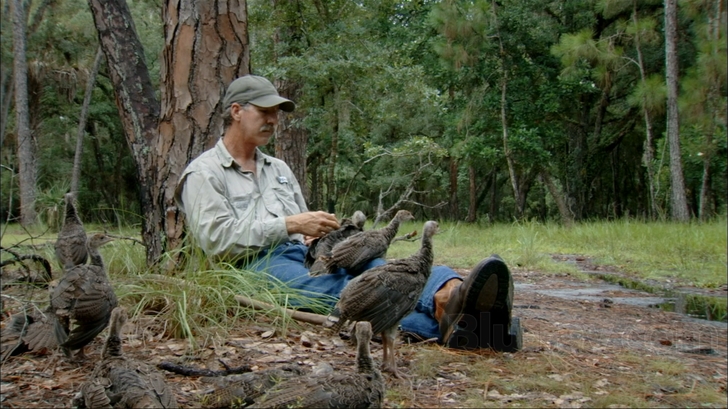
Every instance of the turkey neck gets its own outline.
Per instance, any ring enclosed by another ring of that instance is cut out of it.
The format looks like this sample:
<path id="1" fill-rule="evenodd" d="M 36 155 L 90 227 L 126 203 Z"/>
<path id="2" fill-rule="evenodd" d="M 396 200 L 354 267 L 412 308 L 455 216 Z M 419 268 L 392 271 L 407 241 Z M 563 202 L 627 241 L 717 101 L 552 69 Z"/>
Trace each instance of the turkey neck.
<path id="1" fill-rule="evenodd" d="M 69 224 L 74 224 L 83 225 L 76 211 L 75 205 L 73 203 L 72 199 L 67 201 L 64 221 L 64 225 Z"/>
<path id="2" fill-rule="evenodd" d="M 428 266 L 428 274 L 429 276 L 429 271 L 433 263 L 434 257 L 434 253 L 432 243 L 432 234 L 427 232 L 423 235 L 421 247 L 418 252 L 417 256 L 422 262 Z"/>
<path id="3" fill-rule="evenodd" d="M 357 360 L 357 367 L 359 373 L 371 373 L 374 369 L 373 360 L 370 353 L 369 340 L 364 337 L 365 339 L 358 339 Z"/>
<path id="4" fill-rule="evenodd" d="M 108 359 L 106 358 L 121 356 L 122 352 L 122 342 L 120 334 L 121 332 L 121 326 L 118 320 L 112 320 L 111 326 L 108 338 L 104 346 L 102 353 L 102 359 Z"/>
<path id="5" fill-rule="evenodd" d="M 398 217 L 394 217 L 390 222 L 383 230 L 387 243 L 391 243 L 391 242 L 396 235 L 398 231 L 401 221 Z"/>
<path id="6" fill-rule="evenodd" d="M 90 264 L 96 266 L 100 267 L 103 272 L 104 268 L 104 264 L 103 259 L 98 250 L 98 246 L 94 245 L 92 245 L 88 247 L 90 259 Z"/>

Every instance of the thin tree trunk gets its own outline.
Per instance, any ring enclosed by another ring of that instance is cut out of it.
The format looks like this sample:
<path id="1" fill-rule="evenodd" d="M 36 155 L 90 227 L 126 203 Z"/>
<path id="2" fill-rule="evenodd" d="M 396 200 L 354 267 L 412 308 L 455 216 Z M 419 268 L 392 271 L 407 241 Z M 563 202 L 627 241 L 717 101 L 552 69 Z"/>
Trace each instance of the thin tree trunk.
<path id="1" fill-rule="evenodd" d="M 477 220 L 477 188 L 475 167 L 472 164 L 468 166 L 469 186 L 469 201 L 467 221 L 471 224 Z"/>
<path id="2" fill-rule="evenodd" d="M 449 161 L 449 193 L 450 215 L 451 220 L 459 220 L 458 188 L 458 162 L 457 158 L 451 157 Z"/>
<path id="3" fill-rule="evenodd" d="M 649 219 L 653 221 L 659 213 L 657 206 L 654 178 L 653 164 L 654 156 L 654 143 L 653 128 L 649 110 L 645 103 L 643 95 L 643 114 L 645 125 L 646 137 L 644 145 L 643 164 L 647 173 L 649 196 Z M 639 30 L 637 28 L 635 38 L 635 46 L 637 54 L 640 77 L 642 84 L 646 84 L 646 76 L 644 67 L 643 56 L 641 48 L 641 39 Z M 636 28 L 638 24 L 637 11 L 637 2 L 633 1 L 633 7 L 632 18 Z"/>
<path id="4" fill-rule="evenodd" d="M 665 0 L 665 27 L 667 104 L 667 133 L 670 149 L 670 161 L 672 218 L 676 221 L 686 222 L 690 220 L 690 215 L 687 203 L 683 171 L 682 166 L 679 127 L 678 96 L 678 66 L 677 43 L 677 0 Z"/>
<path id="5" fill-rule="evenodd" d="M 334 84 L 334 88 L 332 104 L 334 108 L 334 115 L 332 119 L 333 123 L 331 139 L 331 145 L 329 151 L 329 156 L 327 159 L 328 164 L 326 174 L 327 174 L 326 181 L 325 205 L 327 206 L 327 211 L 333 212 L 332 208 L 335 203 L 335 173 L 338 151 L 338 138 L 340 130 L 339 127 L 340 123 L 338 110 L 340 105 L 339 98 L 339 93 L 338 85 Z M 380 214 L 379 210 L 377 214 Z M 382 205 L 380 201 L 380 206 Z"/>
<path id="6" fill-rule="evenodd" d="M 547 188 L 557 206 L 563 225 L 572 226 L 574 221 L 565 199 L 563 194 L 553 181 L 549 173 L 545 170 L 541 170 L 539 177 L 541 181 Z"/>
<path id="7" fill-rule="evenodd" d="M 500 59 L 499 63 L 501 74 L 501 99 L 500 116 L 502 128 L 502 134 L 504 153 L 508 167 L 511 184 L 513 191 L 514 199 L 516 206 L 517 216 L 519 219 L 523 217 L 524 210 L 519 199 L 521 194 L 518 177 L 515 167 L 515 162 L 513 159 L 508 142 L 507 104 L 507 87 L 508 79 L 504 60 L 505 53 L 502 41 L 499 35 Z"/>
<path id="8" fill-rule="evenodd" d="M 88 115 L 88 111 L 92 96 L 97 74 L 99 70 L 103 56 L 102 47 L 98 47 L 93 65 L 88 78 L 85 91 L 84 99 L 79 119 L 79 123 L 77 131 L 77 137 L 71 181 L 71 193 L 78 193 L 78 188 L 80 175 L 81 161 L 83 149 L 83 143 Z"/>
<path id="9" fill-rule="evenodd" d="M 302 125 L 304 114 L 300 109 L 292 113 L 280 113 L 279 124 L 275 139 L 275 156 L 289 165 L 301 187 L 302 193 L 307 203 L 311 203 L 307 178 L 307 156 L 308 132 Z M 286 18 L 287 12 L 291 5 L 286 0 L 271 0 L 271 4 L 275 12 L 275 18 L 281 18 L 288 23 L 277 27 L 274 34 L 274 63 L 281 57 L 301 55 L 296 48 L 291 48 L 290 43 L 291 39 L 303 34 L 296 19 Z M 296 102 L 300 97 L 301 84 L 286 80 L 278 80 L 274 81 L 280 95 Z M 285 50 L 285 54 L 279 55 L 279 49 Z"/>
<path id="10" fill-rule="evenodd" d="M 26 51 L 26 23 L 25 12 L 22 0 L 14 0 L 13 43 L 15 99 L 18 146 L 21 224 L 26 227 L 35 223 L 37 216 L 35 208 L 37 174 L 36 149 L 35 142 L 31 133 L 29 113 L 27 68 Z"/>
<path id="11" fill-rule="evenodd" d="M 160 105 L 150 78 L 141 43 L 136 33 L 131 15 L 125 0 L 88 0 L 98 33 L 99 41 L 105 55 L 119 113 L 127 141 L 135 161 L 140 189 L 140 202 L 143 216 L 142 237 L 147 249 L 147 263 L 151 264 L 162 251 L 160 224 L 164 221 L 162 211 L 155 203 L 152 192 L 153 186 L 156 181 L 156 170 L 153 166 L 152 153 L 157 147 Z"/>
<path id="12" fill-rule="evenodd" d="M 10 109 L 14 96 L 13 92 L 14 88 L 12 78 L 12 73 L 8 74 L 8 79 L 6 87 L 4 83 L 3 89 L 4 91 L 2 99 L 1 97 L 2 102 L 0 114 L 0 147 L 5 145 L 4 144 L 6 129 L 8 121 L 7 120 Z"/>
<path id="13" fill-rule="evenodd" d="M 703 172 L 699 203 L 699 208 L 698 215 L 700 220 L 705 221 L 714 215 L 709 204 L 713 201 L 712 178 L 712 168 L 711 166 L 715 153 L 714 137 L 716 133 L 717 126 L 725 112 L 725 106 L 721 107 L 720 101 L 721 83 L 720 79 L 714 77 L 709 79 L 709 90 L 706 96 L 709 120 L 706 132 L 705 151 L 703 157 Z M 725 39 L 721 40 L 721 27 L 725 26 L 725 15 L 722 0 L 712 2 L 713 9 L 708 9 L 709 41 L 712 46 L 711 53 L 714 56 L 719 54 L 718 44 L 725 41 Z"/>

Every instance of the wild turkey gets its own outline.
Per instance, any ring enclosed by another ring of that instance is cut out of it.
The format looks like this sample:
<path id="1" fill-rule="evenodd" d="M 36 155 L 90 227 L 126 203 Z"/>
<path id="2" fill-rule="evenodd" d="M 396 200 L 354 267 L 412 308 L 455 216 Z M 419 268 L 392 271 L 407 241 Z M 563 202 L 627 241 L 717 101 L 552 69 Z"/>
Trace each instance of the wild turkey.
<path id="1" fill-rule="evenodd" d="M 368 270 L 351 280 L 341 292 L 340 298 L 325 325 L 331 327 L 337 332 L 346 321 L 369 321 L 375 334 L 381 334 L 383 346 L 383 370 L 390 372 L 397 377 L 401 377 L 397 371 L 394 350 L 396 332 L 401 319 L 413 311 L 431 271 L 434 256 L 432 242 L 432 236 L 438 232 L 438 222 L 429 221 L 424 224 L 421 248 L 413 255 L 407 258 L 394 260 Z"/>
<path id="2" fill-rule="evenodd" d="M 387 226 L 380 229 L 370 230 L 355 234 L 334 246 L 331 251 L 331 256 L 326 259 L 326 267 L 329 273 L 334 273 L 338 267 L 347 269 L 350 274 L 356 275 L 360 273 L 362 268 L 371 260 L 384 257 L 390 244 L 398 232 L 399 227 L 402 222 L 414 219 L 413 215 L 407 210 L 399 210 Z"/>
<path id="3" fill-rule="evenodd" d="M 143 362 L 136 361 L 122 355 L 122 347 L 121 330 L 128 318 L 126 310 L 122 307 L 117 307 L 112 310 L 110 321 L 110 330 L 101 355 L 101 361 L 97 363 L 88 380 L 81 385 L 80 390 L 72 400 L 72 407 L 93 409 L 102 408 L 124 408 L 129 409 L 152 408 L 177 408 L 178 406 L 174 395 L 164 380 L 163 375 L 154 368 Z"/>
<path id="4" fill-rule="evenodd" d="M 48 309 L 44 311 L 26 312 L 21 312 L 13 315 L 9 324 L 4 328 L 0 337 L 0 359 L 3 363 L 10 355 L 17 355 L 29 351 L 38 352 L 49 351 L 59 346 L 57 335 L 54 332 L 56 325 L 55 321 L 57 316 Z M 64 332 L 61 337 L 65 338 L 67 336 Z M 57 328 L 62 330 L 62 326 Z"/>
<path id="5" fill-rule="evenodd" d="M 74 202 L 74 195 L 68 192 L 65 196 L 65 215 L 62 228 L 59 232 L 55 245 L 56 256 L 64 270 L 77 265 L 81 265 L 86 263 L 88 258 L 87 243 L 87 237 L 82 223 L 78 215 Z"/>
<path id="6" fill-rule="evenodd" d="M 360 211 L 355 211 L 351 218 L 344 218 L 340 223 L 339 228 L 315 240 L 309 245 L 309 249 L 306 255 L 305 265 L 309 270 L 309 275 L 316 276 L 326 272 L 325 260 L 331 257 L 331 251 L 334 246 L 340 242 L 353 235 L 363 231 L 363 228 L 366 221 L 366 217 L 364 213 Z"/>
<path id="7" fill-rule="evenodd" d="M 271 388 L 253 404 L 250 408 L 362 408 L 369 408 L 380 407 L 382 402 L 385 391 L 384 381 L 371 356 L 369 346 L 372 334 L 371 325 L 367 322 L 359 322 L 356 327 L 355 333 L 357 341 L 356 371 L 334 372 L 327 375 L 318 376 L 296 377 L 279 383 Z"/>
<path id="8" fill-rule="evenodd" d="M 237 407 L 243 407 L 252 404 L 258 398 L 275 385 L 285 380 L 304 375 L 303 369 L 295 365 L 287 365 L 282 367 L 272 368 L 262 371 L 254 372 L 250 372 L 238 375 L 232 375 L 216 378 L 214 378 L 216 385 L 213 391 L 205 394 L 201 396 L 200 403 L 201 407 L 207 409 L 211 409 Z"/>
<path id="9" fill-rule="evenodd" d="M 87 344 L 106 327 L 111 311 L 117 304 L 117 300 L 106 275 L 104 264 L 97 248 L 114 239 L 105 234 L 97 233 L 88 237 L 86 247 L 91 257 L 91 264 L 67 266 L 65 275 L 57 282 L 49 287 L 49 306 L 44 310 L 30 313 L 22 312 L 14 315 L 10 324 L 5 328 L 0 336 L 0 357 L 3 361 L 11 355 L 16 355 L 27 351 L 40 352 L 61 346 L 65 354 L 70 357 L 70 350 L 79 350 L 77 358 L 84 359 L 83 347 Z M 75 326 L 69 334 L 72 319 Z"/>
<path id="10" fill-rule="evenodd" d="M 108 325 L 112 310 L 117 306 L 117 298 L 107 276 L 103 260 L 98 251 L 100 246 L 114 239 L 103 233 L 96 233 L 88 238 L 88 247 L 91 263 L 87 265 L 78 265 L 66 270 L 64 275 L 50 292 L 50 311 L 58 318 L 54 321 L 55 333 L 65 354 L 70 357 L 70 350 L 79 350 L 75 358 L 84 359 L 83 348 L 95 338 Z M 63 337 L 64 332 L 69 335 Z"/>

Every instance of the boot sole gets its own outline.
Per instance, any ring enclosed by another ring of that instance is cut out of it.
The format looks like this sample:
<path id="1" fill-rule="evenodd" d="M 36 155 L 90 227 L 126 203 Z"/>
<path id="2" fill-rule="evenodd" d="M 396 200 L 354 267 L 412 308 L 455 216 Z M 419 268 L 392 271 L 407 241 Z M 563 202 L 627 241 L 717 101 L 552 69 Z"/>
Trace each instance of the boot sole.
<path id="1" fill-rule="evenodd" d="M 477 274 L 470 290 L 466 297 L 465 305 L 460 314 L 454 316 L 449 327 L 449 334 L 444 334 L 443 343 L 449 347 L 459 349 L 470 349 L 490 347 L 500 351 L 514 351 L 520 349 L 522 345 L 522 333 L 519 320 L 517 325 L 512 325 L 511 314 L 513 295 L 513 282 L 506 264 L 497 255 L 484 260 L 476 266 L 471 274 Z M 487 320 L 490 327 L 486 334 L 482 331 L 479 323 L 483 320 Z M 491 271 L 483 273 L 487 269 Z"/>

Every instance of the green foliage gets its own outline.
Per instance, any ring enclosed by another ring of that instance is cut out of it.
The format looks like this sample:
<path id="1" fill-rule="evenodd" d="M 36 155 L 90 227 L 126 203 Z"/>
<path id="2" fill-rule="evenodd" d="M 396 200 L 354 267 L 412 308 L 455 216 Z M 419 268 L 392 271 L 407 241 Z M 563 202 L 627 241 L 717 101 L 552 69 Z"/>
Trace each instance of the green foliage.
<path id="1" fill-rule="evenodd" d="M 331 200 L 337 211 L 349 215 L 355 208 L 374 214 L 381 193 L 391 189 L 381 205 L 389 208 L 425 161 L 431 161 L 413 185 L 412 208 L 424 217 L 462 219 L 472 207 L 476 219 L 503 221 L 536 217 L 543 222 L 560 218 L 554 197 L 537 175 L 547 169 L 574 218 L 581 220 L 651 216 L 643 155 L 645 135 L 644 111 L 651 113 L 656 154 L 650 168 L 655 170 L 658 207 L 665 209 L 670 193 L 669 169 L 662 157 L 668 151 L 664 143 L 664 54 L 662 0 L 619 0 L 543 2 L 536 0 L 411 2 L 398 0 L 305 2 L 275 2 L 252 0 L 248 4 L 253 73 L 299 85 L 297 122 L 307 133 L 307 182 L 312 189 L 310 208 L 326 208 Z M 85 82 L 97 47 L 97 35 L 86 3 L 80 0 L 53 1 L 29 36 L 28 54 L 31 70 L 33 132 L 38 143 L 39 192 L 60 192 L 68 185 Z M 705 168 L 714 170 L 709 181 L 712 215 L 726 214 L 726 198 L 726 74 L 725 11 L 714 11 L 715 3 L 690 0 L 680 4 L 681 125 L 685 171 L 691 209 L 697 212 Z M 124 138 L 111 82 L 103 67 L 93 94 L 85 136 L 79 197 L 83 219 L 139 224 L 137 172 Z M 129 4 L 155 85 L 159 78 L 164 40 L 161 1 L 135 0 Z M 0 217 L 17 215 L 18 197 L 11 169 L 16 169 L 12 109 L 3 145 Z M 526 194 L 524 215 L 517 215 L 503 139 L 503 124 L 508 125 L 508 145 L 515 173 Z M 0 63 L 6 73 L 12 64 L 11 13 L 3 12 L 0 28 Z M 28 18 L 32 23 L 42 2 L 32 2 Z M 506 88 L 503 119 L 501 97 L 503 80 Z M 51 203 L 38 203 L 41 214 Z"/>

